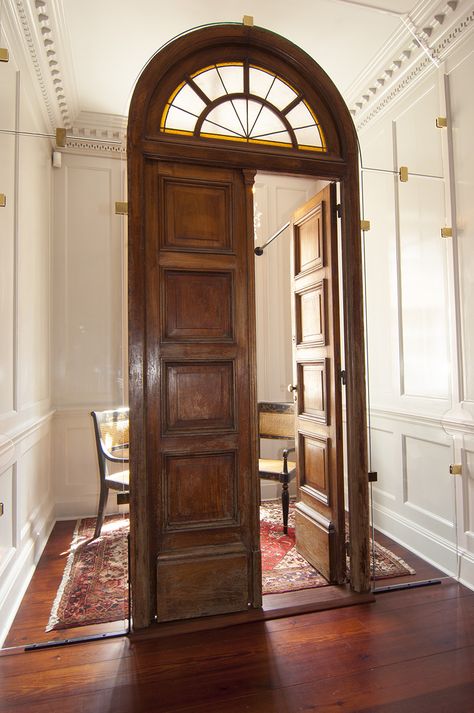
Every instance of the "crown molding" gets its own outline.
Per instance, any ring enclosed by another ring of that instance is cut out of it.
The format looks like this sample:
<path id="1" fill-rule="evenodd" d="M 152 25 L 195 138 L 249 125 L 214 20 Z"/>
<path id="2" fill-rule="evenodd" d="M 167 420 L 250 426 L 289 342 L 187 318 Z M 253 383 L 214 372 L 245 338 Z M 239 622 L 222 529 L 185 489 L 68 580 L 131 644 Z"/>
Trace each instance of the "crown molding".
<path id="1" fill-rule="evenodd" d="M 346 94 L 346 99 L 358 131 L 362 131 L 406 89 L 430 71 L 436 69 L 445 58 L 474 27 L 474 0 L 449 0 L 438 4 L 429 3 L 429 13 L 420 4 L 417 14 L 413 14 L 414 20 L 410 18 L 411 30 L 406 26 L 392 38 L 385 52 L 373 61 L 371 68 L 373 81 L 367 81 L 368 69 L 363 76 L 363 83 Z M 417 39 L 411 33 L 416 33 Z"/>

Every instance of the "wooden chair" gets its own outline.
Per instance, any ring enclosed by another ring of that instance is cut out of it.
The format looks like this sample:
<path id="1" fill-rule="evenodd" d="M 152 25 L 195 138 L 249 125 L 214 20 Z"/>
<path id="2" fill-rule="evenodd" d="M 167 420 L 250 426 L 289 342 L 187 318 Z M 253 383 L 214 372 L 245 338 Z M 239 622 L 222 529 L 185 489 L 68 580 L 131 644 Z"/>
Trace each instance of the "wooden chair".
<path id="1" fill-rule="evenodd" d="M 99 536 L 102 528 L 109 489 L 122 491 L 117 497 L 119 503 L 128 502 L 129 476 L 129 469 L 124 469 L 108 473 L 108 462 L 122 464 L 129 464 L 129 408 L 122 408 L 117 410 L 91 411 L 93 421 L 100 475 L 100 493 L 97 520 L 94 535 L 94 539 Z"/>
<path id="2" fill-rule="evenodd" d="M 261 402 L 258 405 L 259 429 L 259 439 L 282 439 L 294 441 L 295 431 L 295 407 L 293 403 Z M 289 453 L 295 451 L 295 447 L 283 449 L 282 459 L 273 459 L 259 458 L 259 477 L 263 479 L 276 480 L 282 483 L 282 495 L 283 530 L 286 535 L 288 531 L 289 497 L 288 484 L 296 472 L 296 463 L 288 460 Z"/>

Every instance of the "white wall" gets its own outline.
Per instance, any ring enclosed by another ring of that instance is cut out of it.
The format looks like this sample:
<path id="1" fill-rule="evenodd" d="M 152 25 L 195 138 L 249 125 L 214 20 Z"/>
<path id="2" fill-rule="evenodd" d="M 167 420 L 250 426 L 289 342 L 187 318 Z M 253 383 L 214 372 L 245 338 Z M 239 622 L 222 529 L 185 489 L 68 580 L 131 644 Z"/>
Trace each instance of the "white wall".
<path id="1" fill-rule="evenodd" d="M 52 365 L 55 411 L 54 467 L 56 503 L 56 514 L 59 519 L 96 514 L 99 488 L 98 467 L 90 411 L 121 406 L 126 402 L 126 325 L 124 321 L 126 285 L 124 246 L 126 230 L 126 217 L 114 214 L 114 202 L 123 200 L 125 161 L 98 155 L 80 155 L 63 153 L 61 168 L 54 171 L 54 217 L 53 316 L 54 332 Z M 109 511 L 115 508 L 112 494 L 109 498 Z"/>
<path id="2" fill-rule="evenodd" d="M 0 343 L 0 498 L 4 511 L 0 519 L 0 645 L 7 632 L 22 595 L 29 581 L 54 522 L 54 499 L 52 491 L 51 462 L 52 418 L 50 372 L 50 328 L 51 140 L 34 134 L 48 132 L 39 107 L 35 102 L 35 93 L 7 17 L 3 17 L 1 44 L 10 50 L 10 62 L 0 64 L 0 192 L 7 195 L 7 206 L 0 209 L 0 321 L 2 332 Z"/>
<path id="3" fill-rule="evenodd" d="M 474 372 L 472 365 L 474 342 L 474 254 L 473 171 L 474 141 L 472 130 L 474 107 L 471 88 L 474 69 L 474 35 L 469 36 L 439 69 L 432 67 L 377 119 L 370 122 L 361 134 L 363 164 L 364 214 L 371 222 L 371 231 L 365 234 L 372 469 L 378 471 L 378 482 L 373 486 L 374 520 L 377 527 L 453 575 L 460 573 L 461 580 L 474 588 L 474 519 L 473 458 Z M 448 129 L 436 129 L 435 118 L 452 114 Z M 455 478 L 449 474 L 450 463 L 463 463 L 463 476 Z M 403 184 L 398 177 L 399 166 L 408 166 L 409 180 Z M 453 225 L 454 238 L 441 238 L 440 228 Z"/>

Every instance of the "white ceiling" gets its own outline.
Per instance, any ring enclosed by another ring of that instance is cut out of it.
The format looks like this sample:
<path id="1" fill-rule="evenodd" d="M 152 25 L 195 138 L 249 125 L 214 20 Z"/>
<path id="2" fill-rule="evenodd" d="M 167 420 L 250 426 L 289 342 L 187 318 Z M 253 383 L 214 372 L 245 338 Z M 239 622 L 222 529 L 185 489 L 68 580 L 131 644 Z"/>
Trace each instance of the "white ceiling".
<path id="1" fill-rule="evenodd" d="M 197 26 L 217 22 L 241 22 L 244 14 L 253 16 L 255 24 L 283 35 L 312 55 L 329 75 L 347 98 L 369 67 L 402 35 L 407 41 L 409 32 L 398 13 L 413 13 L 415 6 L 436 6 L 438 2 L 410 0 L 366 0 L 373 8 L 363 7 L 359 2 L 348 0 L 176 0 L 167 3 L 162 0 L 79 0 L 51 0 L 61 33 L 62 61 L 68 76 L 65 88 L 76 116 L 82 112 L 96 112 L 105 114 L 126 115 L 133 87 L 140 71 L 157 49 L 176 35 Z"/>

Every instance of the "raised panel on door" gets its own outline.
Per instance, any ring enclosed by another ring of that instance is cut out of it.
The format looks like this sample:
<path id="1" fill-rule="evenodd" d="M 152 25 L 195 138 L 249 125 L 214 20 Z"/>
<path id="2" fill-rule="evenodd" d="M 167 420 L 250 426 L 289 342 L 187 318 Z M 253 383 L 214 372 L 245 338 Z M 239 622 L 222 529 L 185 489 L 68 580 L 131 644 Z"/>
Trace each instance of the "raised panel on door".
<path id="1" fill-rule="evenodd" d="M 248 272 L 252 263 L 252 241 L 247 239 L 250 191 L 242 171 L 180 165 L 149 160 L 146 166 L 147 203 L 146 226 L 150 278 L 147 287 L 148 390 L 147 397 L 149 463 L 153 504 L 153 556 L 156 578 L 156 614 L 159 622 L 248 609 L 261 603 L 256 476 L 256 447 L 253 436 L 255 401 L 250 375 L 253 321 L 251 306 L 252 277 Z"/>
<path id="2" fill-rule="evenodd" d="M 335 185 L 331 184 L 300 208 L 293 216 L 292 270 L 294 355 L 294 375 L 296 390 L 297 503 L 295 517 L 297 550 L 331 582 L 343 582 L 345 575 L 345 540 L 342 453 L 342 416 L 341 409 L 337 242 L 335 208 Z"/>

